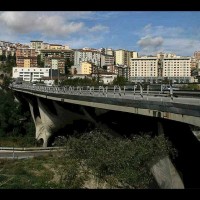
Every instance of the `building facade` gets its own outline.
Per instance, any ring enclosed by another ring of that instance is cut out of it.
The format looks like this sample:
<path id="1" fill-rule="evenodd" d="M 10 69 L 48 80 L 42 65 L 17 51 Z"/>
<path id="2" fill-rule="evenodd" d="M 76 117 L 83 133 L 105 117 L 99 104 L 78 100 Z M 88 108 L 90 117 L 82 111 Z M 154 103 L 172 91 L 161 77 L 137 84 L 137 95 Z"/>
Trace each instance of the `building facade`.
<path id="1" fill-rule="evenodd" d="M 113 65 L 114 65 L 114 56 L 105 54 L 102 54 L 101 57 L 101 67 L 105 66 L 106 64 L 106 66 Z"/>
<path id="2" fill-rule="evenodd" d="M 50 68 L 43 68 L 33 67 L 29 68 L 19 67 L 13 67 L 12 74 L 12 78 L 16 79 L 17 78 L 22 78 L 23 81 L 30 82 L 34 82 L 39 80 L 40 78 L 45 77 L 49 77 L 49 72 Z"/>
<path id="3" fill-rule="evenodd" d="M 37 67 L 37 56 L 35 50 L 36 49 L 26 48 L 20 48 L 16 50 L 16 61 L 17 67 Z"/>
<path id="4" fill-rule="evenodd" d="M 34 41 L 30 41 L 30 47 L 34 49 L 35 49 L 36 52 L 39 52 L 42 48 L 43 41 L 36 40 Z"/>
<path id="5" fill-rule="evenodd" d="M 88 75 L 92 73 L 92 63 L 88 62 L 81 62 L 80 69 L 80 73 L 78 69 L 77 68 L 77 73 L 80 74 L 87 74 Z"/>
<path id="6" fill-rule="evenodd" d="M 191 78 L 191 58 L 189 57 L 184 57 L 173 55 L 163 55 L 163 56 L 159 54 L 155 57 L 147 57 L 133 58 L 131 59 L 130 70 L 130 81 L 135 82 L 160 82 L 164 80 L 172 80 L 172 82 L 189 82 Z"/>
<path id="7" fill-rule="evenodd" d="M 115 50 L 115 64 L 118 65 L 125 65 L 129 67 L 130 65 L 130 59 L 132 58 L 136 58 L 138 57 L 138 53 L 134 51 L 129 51 L 122 49 L 117 49 L 119 50 Z"/>
<path id="8" fill-rule="evenodd" d="M 57 57 L 61 58 L 68 59 L 72 62 L 74 61 L 74 52 L 73 50 L 69 50 L 63 49 L 65 50 L 53 49 L 43 49 L 39 52 L 41 52 L 41 59 L 44 63 L 46 57 Z"/>
<path id="9" fill-rule="evenodd" d="M 101 55 L 100 51 L 91 49 L 78 49 L 80 50 L 75 50 L 74 53 L 74 66 L 78 67 L 79 65 L 80 67 L 81 62 L 88 61 L 86 62 L 90 62 L 97 66 L 100 66 L 101 65 L 100 58 L 101 60 Z"/>

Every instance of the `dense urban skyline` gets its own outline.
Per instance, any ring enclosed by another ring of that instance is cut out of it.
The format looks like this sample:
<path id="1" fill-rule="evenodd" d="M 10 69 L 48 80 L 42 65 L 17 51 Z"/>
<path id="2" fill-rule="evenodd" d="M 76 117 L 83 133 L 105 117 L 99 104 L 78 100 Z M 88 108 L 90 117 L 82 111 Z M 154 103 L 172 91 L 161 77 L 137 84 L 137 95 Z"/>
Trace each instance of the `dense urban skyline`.
<path id="1" fill-rule="evenodd" d="M 116 11 L 98 11 L 94 12 L 84 11 L 53 11 L 49 12 L 33 11 L 18 11 L 14 12 L 8 11 L 4 12 L 0 12 L 0 40 L 12 42 L 28 43 L 32 40 L 41 40 L 45 42 L 61 44 L 70 46 L 70 48 L 82 48 L 84 47 L 99 48 L 103 47 L 108 48 L 118 49 L 120 48 L 129 50 L 138 51 L 140 55 L 144 54 L 146 55 L 153 54 L 160 52 L 174 53 L 178 55 L 188 56 L 192 56 L 194 52 L 200 50 L 200 20 L 200 11 Z"/>

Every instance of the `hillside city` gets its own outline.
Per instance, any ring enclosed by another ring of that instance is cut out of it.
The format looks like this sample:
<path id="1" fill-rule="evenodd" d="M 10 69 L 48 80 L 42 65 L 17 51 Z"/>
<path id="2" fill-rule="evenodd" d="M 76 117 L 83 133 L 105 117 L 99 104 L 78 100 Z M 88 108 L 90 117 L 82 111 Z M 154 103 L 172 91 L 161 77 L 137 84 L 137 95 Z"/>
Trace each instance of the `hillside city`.
<path id="1" fill-rule="evenodd" d="M 28 44 L 14 43 L 6 41 L 0 41 L 0 154 L 0 188 L 11 189 L 111 189 L 172 189 L 199 188 L 199 170 L 200 166 L 196 160 L 200 148 L 199 144 L 200 132 L 200 118 L 199 91 L 190 91 L 200 89 L 200 51 L 196 51 L 190 56 L 183 56 L 173 53 L 159 52 L 155 55 L 139 55 L 139 52 L 125 49 L 102 48 L 98 49 L 86 47 L 81 49 L 74 49 L 67 45 L 46 43 L 40 40 L 33 40 Z"/>
<path id="2" fill-rule="evenodd" d="M 35 82 L 42 81 L 48 85 L 53 85 L 54 81 L 64 79 L 67 77 L 72 79 L 75 78 L 90 78 L 100 76 L 100 81 L 104 84 L 110 84 L 117 76 L 126 78 L 127 81 L 136 83 L 139 82 L 160 83 L 163 81 L 172 81 L 172 83 L 199 83 L 200 79 L 200 51 L 196 51 L 193 56 L 182 56 L 171 53 L 163 53 L 161 52 L 156 55 L 146 55 L 141 56 L 135 51 L 131 51 L 123 49 L 119 49 L 115 50 L 110 48 L 106 48 L 96 49 L 92 48 L 72 49 L 66 45 L 46 43 L 35 39 L 28 44 L 14 43 L 4 41 L 0 41 L 0 80 L 6 75 L 11 77 L 14 79 L 20 79 L 26 82 Z M 10 71 L 6 68 L 8 60 L 10 61 Z"/>

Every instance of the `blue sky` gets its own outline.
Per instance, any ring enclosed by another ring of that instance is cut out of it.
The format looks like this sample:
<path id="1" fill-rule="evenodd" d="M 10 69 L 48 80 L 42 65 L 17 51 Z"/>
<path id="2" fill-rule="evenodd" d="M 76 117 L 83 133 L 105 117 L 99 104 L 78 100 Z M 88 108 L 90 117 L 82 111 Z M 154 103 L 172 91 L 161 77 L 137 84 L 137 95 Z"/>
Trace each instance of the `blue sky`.
<path id="1" fill-rule="evenodd" d="M 28 43 L 32 40 L 42 40 L 48 43 L 56 43 L 70 46 L 70 48 L 82 48 L 84 47 L 99 48 L 103 47 L 108 48 L 119 49 L 119 48 L 136 51 L 141 55 L 153 55 L 159 52 L 173 53 L 184 56 L 192 56 L 195 51 L 200 51 L 200 11 L 98 11 L 94 12 L 86 11 L 43 11 L 45 12 L 37 11 L 7 11 L 5 12 L 0 12 L 0 40 L 3 40 L 13 42 Z"/>

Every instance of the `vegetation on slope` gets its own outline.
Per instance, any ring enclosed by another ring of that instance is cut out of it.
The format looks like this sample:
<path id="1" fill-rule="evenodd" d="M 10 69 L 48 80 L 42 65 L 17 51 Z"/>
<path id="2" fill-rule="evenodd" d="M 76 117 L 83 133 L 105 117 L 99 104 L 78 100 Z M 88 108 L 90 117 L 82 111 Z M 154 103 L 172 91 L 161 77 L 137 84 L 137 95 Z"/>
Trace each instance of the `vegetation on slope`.
<path id="1" fill-rule="evenodd" d="M 175 155 L 174 150 L 171 145 L 164 136 L 160 135 L 153 138 L 148 135 L 140 135 L 129 138 L 118 138 L 111 136 L 108 132 L 97 130 L 87 133 L 70 136 L 64 142 L 65 148 L 66 149 L 48 157 L 25 160 L 8 160 L 0 161 L 0 188 L 68 188 L 125 188 L 148 188 L 157 187 L 150 171 L 150 167 L 161 159 L 168 155 Z"/>

